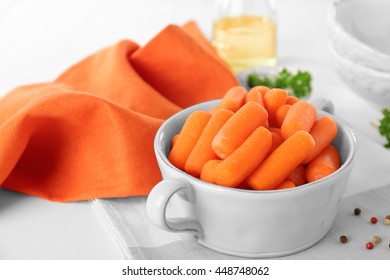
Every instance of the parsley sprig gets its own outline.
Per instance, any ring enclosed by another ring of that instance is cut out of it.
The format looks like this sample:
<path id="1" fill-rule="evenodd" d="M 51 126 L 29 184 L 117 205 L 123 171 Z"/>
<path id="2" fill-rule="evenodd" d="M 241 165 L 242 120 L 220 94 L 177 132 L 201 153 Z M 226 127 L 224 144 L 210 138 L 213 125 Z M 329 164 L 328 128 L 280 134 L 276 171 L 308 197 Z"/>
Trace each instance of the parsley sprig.
<path id="1" fill-rule="evenodd" d="M 247 81 L 249 86 L 252 87 L 260 85 L 266 86 L 272 88 L 282 88 L 287 90 L 291 96 L 293 95 L 299 98 L 310 95 L 312 90 L 311 85 L 311 80 L 312 78 L 310 72 L 302 71 L 298 70 L 295 74 L 291 72 L 284 67 L 277 75 L 267 76 L 262 76 L 255 72 L 248 75 L 248 79 Z"/>
<path id="2" fill-rule="evenodd" d="M 390 148 L 390 109 L 385 108 L 385 109 L 382 110 L 383 117 L 380 121 L 378 129 L 380 134 L 386 138 L 387 142 L 384 146 L 388 148 Z"/>

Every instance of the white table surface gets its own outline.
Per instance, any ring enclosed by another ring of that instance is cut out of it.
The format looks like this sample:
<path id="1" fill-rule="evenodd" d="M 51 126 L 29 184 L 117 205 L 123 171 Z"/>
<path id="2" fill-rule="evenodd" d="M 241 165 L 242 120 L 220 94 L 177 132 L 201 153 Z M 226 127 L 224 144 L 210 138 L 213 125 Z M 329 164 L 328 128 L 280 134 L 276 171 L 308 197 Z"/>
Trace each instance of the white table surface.
<path id="1" fill-rule="evenodd" d="M 79 60 L 99 49 L 112 44 L 124 38 L 132 39 L 142 46 L 169 23 L 181 23 L 194 18 L 207 36 L 210 36 L 214 1 L 208 0 L 100 0 L 96 1 L 90 0 L 40 0 L 0 0 L 0 97 L 17 85 L 53 80 L 63 71 Z M 122 255 L 110 235 L 97 216 L 89 201 L 70 203 L 56 203 L 0 189 L 0 259 L 122 259 Z M 384 141 L 371 123 L 376 123 L 381 116 L 379 110 L 373 108 L 347 88 L 333 70 L 328 45 L 326 23 L 331 0 L 278 0 L 278 53 L 280 65 L 310 71 L 313 76 L 313 96 L 322 96 L 330 98 L 335 104 L 337 114 L 374 141 L 383 145 Z"/>

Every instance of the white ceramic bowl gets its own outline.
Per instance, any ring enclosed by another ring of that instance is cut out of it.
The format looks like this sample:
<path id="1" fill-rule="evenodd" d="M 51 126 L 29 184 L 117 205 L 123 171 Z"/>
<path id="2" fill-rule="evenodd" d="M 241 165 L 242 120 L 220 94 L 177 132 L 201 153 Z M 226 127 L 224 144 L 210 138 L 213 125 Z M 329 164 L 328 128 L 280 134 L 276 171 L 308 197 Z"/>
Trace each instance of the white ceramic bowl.
<path id="1" fill-rule="evenodd" d="M 390 107 L 390 72 L 383 72 L 372 69 L 348 59 L 341 55 L 337 50 L 330 46 L 330 51 L 334 61 L 335 70 L 348 87 L 354 91 L 358 95 L 368 101 L 377 108 L 381 109 L 384 107 Z"/>
<path id="2" fill-rule="evenodd" d="M 334 48 L 341 56 L 358 64 L 377 71 L 390 72 L 390 1 L 386 0 L 335 0 L 330 11 L 328 21 L 328 28 L 330 40 Z"/>
<path id="3" fill-rule="evenodd" d="M 167 158 L 171 148 L 171 138 L 178 133 L 189 114 L 196 110 L 203 110 L 207 111 L 215 106 L 219 100 L 199 104 L 186 109 L 169 118 L 159 129 L 155 138 L 155 153 L 162 174 L 163 180 L 154 187 L 147 200 L 147 213 L 152 222 L 164 230 L 175 232 L 184 233 L 203 245 L 219 252 L 246 257 L 271 257 L 291 254 L 309 247 L 319 241 L 331 228 L 337 215 L 354 162 L 356 151 L 356 141 L 353 134 L 346 124 L 335 116 L 331 116 L 337 121 L 338 133 L 333 143 L 339 149 L 342 165 L 337 171 L 323 179 L 291 189 L 267 191 L 257 191 L 229 188 L 208 183 L 191 176 L 173 166 Z M 318 110 L 318 116 L 330 115 L 324 111 Z M 167 208 L 170 209 L 174 217 L 167 217 Z"/>

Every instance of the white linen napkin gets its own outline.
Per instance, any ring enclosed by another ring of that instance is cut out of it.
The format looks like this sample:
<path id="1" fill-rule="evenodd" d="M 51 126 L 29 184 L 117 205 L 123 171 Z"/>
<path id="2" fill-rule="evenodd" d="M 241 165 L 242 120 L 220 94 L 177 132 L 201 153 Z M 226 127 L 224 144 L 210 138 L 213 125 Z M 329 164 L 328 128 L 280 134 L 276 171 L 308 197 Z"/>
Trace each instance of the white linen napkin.
<path id="1" fill-rule="evenodd" d="M 355 131 L 358 143 L 358 151 L 356 161 L 342 205 L 334 225 L 322 240 L 308 249 L 288 256 L 276 258 L 280 259 L 390 259 L 390 226 L 383 223 L 384 216 L 390 214 L 390 151 L 377 144 L 359 132 Z M 146 214 L 146 197 L 130 197 L 126 198 L 93 200 L 93 204 L 106 227 L 112 234 L 126 259 L 241 259 L 241 258 L 219 253 L 202 246 L 195 242 L 182 239 L 179 234 L 166 232 L 153 225 L 149 220 Z M 365 244 L 370 241 L 374 235 L 380 236 L 383 240 L 371 250 L 366 249 Z M 341 235 L 346 235 L 349 241 L 343 245 L 339 240 Z M 363 212 L 358 216 L 354 216 L 354 210 L 357 206 Z M 378 224 L 371 224 L 370 219 L 373 215 L 378 218 Z"/>

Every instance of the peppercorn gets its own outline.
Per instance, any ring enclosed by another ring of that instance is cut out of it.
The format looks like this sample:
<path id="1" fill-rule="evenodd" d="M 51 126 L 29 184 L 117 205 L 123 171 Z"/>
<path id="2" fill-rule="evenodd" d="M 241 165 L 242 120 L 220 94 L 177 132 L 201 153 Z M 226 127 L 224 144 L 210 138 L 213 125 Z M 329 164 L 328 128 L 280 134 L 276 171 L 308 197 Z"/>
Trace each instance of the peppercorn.
<path id="1" fill-rule="evenodd" d="M 340 236 L 340 242 L 343 243 L 343 244 L 348 242 L 348 237 L 344 235 Z"/>
<path id="2" fill-rule="evenodd" d="M 361 211 L 361 209 L 360 208 L 356 208 L 354 209 L 354 213 L 356 216 L 360 215 Z"/>
<path id="3" fill-rule="evenodd" d="M 366 244 L 366 248 L 370 250 L 374 248 L 374 243 L 372 242 L 367 242 Z"/>
<path id="4" fill-rule="evenodd" d="M 373 236 L 372 240 L 375 244 L 379 244 L 381 241 L 381 237 L 379 236 Z"/>
<path id="5" fill-rule="evenodd" d="M 372 217 L 370 220 L 372 224 L 376 224 L 378 220 L 377 219 L 376 217 Z"/>
<path id="6" fill-rule="evenodd" d="M 388 216 L 387 214 L 385 218 L 390 220 L 390 214 Z"/>
<path id="7" fill-rule="evenodd" d="M 390 225 L 390 219 L 387 219 L 387 217 L 384 221 L 385 226 L 386 225 Z"/>

